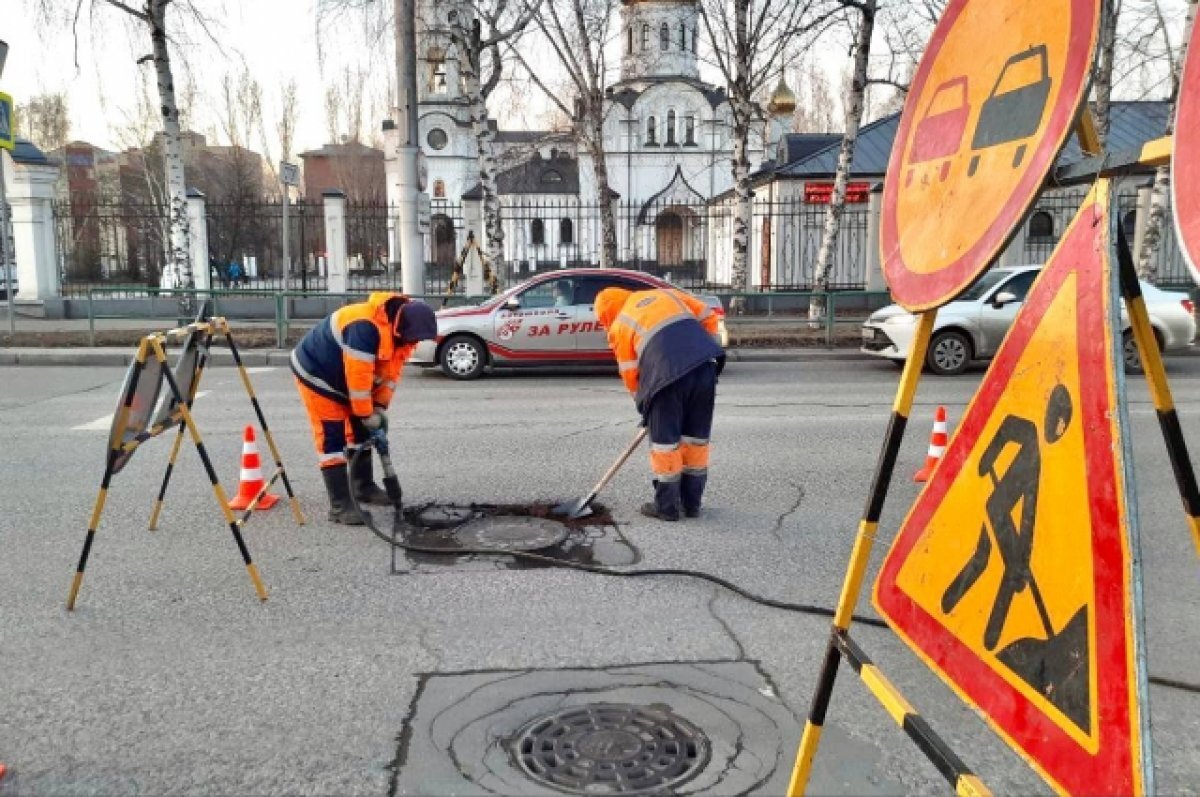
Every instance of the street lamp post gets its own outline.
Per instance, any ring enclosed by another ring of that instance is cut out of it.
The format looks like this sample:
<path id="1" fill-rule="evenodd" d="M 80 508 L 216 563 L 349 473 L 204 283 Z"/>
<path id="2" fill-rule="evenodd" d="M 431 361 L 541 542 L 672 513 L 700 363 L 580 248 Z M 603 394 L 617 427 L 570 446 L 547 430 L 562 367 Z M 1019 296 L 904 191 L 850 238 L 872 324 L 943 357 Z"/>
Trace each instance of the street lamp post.
<path id="1" fill-rule="evenodd" d="M 4 171 L 4 159 L 2 150 L 0 150 L 0 263 L 3 263 L 6 282 L 6 295 L 8 315 L 8 323 L 10 334 L 15 333 L 15 296 L 13 288 L 12 262 L 9 253 L 9 211 L 6 193 Z M 0 39 L 0 77 L 2 77 L 8 52 L 8 44 Z M 8 117 L 8 126 L 12 124 L 11 116 Z"/>

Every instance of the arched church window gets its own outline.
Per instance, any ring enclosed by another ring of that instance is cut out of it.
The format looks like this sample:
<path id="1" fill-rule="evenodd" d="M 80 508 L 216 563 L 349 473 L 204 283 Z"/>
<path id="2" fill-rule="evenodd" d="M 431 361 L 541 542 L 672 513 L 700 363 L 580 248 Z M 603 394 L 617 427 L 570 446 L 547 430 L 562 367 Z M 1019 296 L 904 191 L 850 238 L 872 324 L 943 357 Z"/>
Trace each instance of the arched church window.
<path id="1" fill-rule="evenodd" d="M 536 218 L 531 221 L 530 230 L 530 236 L 531 244 L 536 245 L 545 245 L 545 227 L 542 219 Z"/>
<path id="2" fill-rule="evenodd" d="M 694 55 L 697 51 L 698 31 L 696 26 L 693 26 L 692 31 L 692 51 Z"/>
<path id="3" fill-rule="evenodd" d="M 559 236 L 559 243 L 563 245 L 569 245 L 574 243 L 573 238 L 573 223 L 571 219 L 567 218 L 560 219 Z"/>
<path id="4" fill-rule="evenodd" d="M 679 26 L 679 49 L 685 52 L 687 51 L 686 36 L 686 26 L 682 21 Z"/>
<path id="5" fill-rule="evenodd" d="M 646 145 L 657 146 L 656 125 L 656 116 L 649 116 L 647 120 L 646 135 Z"/>
<path id="6" fill-rule="evenodd" d="M 684 144 L 691 146 L 696 145 L 695 136 L 695 119 L 694 115 L 689 115 L 684 117 Z"/>
<path id="7" fill-rule="evenodd" d="M 670 33 L 668 24 L 664 22 L 660 26 L 660 46 L 663 51 L 669 50 L 670 44 Z"/>
<path id="8" fill-rule="evenodd" d="M 627 54 L 632 54 L 634 47 L 634 32 L 631 25 L 627 30 L 627 46 L 626 50 Z"/>
<path id="9" fill-rule="evenodd" d="M 1030 218 L 1028 229 L 1028 233 L 1029 237 L 1042 239 L 1053 238 L 1055 233 L 1054 226 L 1054 219 L 1048 212 L 1042 211 L 1036 211 Z"/>
<path id="10" fill-rule="evenodd" d="M 642 27 L 641 44 L 641 49 L 644 51 L 649 49 L 650 45 L 650 27 L 648 23 L 644 23 Z"/>
<path id="11" fill-rule="evenodd" d="M 674 110 L 669 110 L 666 119 L 666 145 L 671 146 L 677 144 L 676 137 L 676 114 Z"/>

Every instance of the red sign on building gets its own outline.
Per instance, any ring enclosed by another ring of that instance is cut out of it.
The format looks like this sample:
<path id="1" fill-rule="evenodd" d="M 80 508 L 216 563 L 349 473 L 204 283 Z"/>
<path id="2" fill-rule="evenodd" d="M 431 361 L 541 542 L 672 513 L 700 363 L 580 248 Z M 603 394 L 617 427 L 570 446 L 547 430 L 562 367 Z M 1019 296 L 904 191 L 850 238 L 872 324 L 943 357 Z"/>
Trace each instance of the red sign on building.
<path id="1" fill-rule="evenodd" d="M 809 204 L 830 204 L 832 198 L 834 185 L 832 182 L 807 182 L 804 187 L 804 203 Z M 863 204 L 868 202 L 871 184 L 864 182 L 851 182 L 847 184 L 845 199 L 845 204 Z"/>

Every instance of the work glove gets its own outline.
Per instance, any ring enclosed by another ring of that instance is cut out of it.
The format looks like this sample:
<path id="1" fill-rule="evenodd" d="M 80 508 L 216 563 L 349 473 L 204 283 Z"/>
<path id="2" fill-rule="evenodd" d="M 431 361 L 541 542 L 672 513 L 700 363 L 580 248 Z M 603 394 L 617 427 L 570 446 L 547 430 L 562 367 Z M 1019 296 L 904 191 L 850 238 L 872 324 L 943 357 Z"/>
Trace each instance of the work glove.
<path id="1" fill-rule="evenodd" d="M 386 433 L 388 426 L 387 417 L 377 409 L 370 415 L 363 419 L 362 423 L 368 432 L 373 433 L 380 430 Z"/>

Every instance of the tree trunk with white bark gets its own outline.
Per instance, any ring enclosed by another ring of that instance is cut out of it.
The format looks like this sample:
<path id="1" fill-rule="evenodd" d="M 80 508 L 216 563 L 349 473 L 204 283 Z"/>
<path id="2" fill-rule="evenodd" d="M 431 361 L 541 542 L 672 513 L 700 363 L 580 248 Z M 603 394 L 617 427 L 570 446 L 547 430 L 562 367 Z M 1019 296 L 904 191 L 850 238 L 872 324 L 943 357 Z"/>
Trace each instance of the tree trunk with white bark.
<path id="1" fill-rule="evenodd" d="M 457 44 L 459 62 L 469 106 L 469 112 L 472 130 L 476 142 L 477 162 L 482 195 L 485 253 L 493 273 L 498 278 L 506 274 L 503 267 L 504 255 L 503 243 L 504 239 L 502 208 L 496 181 L 497 166 L 494 151 L 494 132 L 488 122 L 488 113 L 480 71 L 480 54 L 469 45 L 464 35 L 460 35 Z"/>
<path id="2" fill-rule="evenodd" d="M 1136 253 L 1138 277 L 1153 283 L 1158 275 L 1158 265 L 1154 256 L 1161 241 L 1169 204 L 1170 166 L 1164 165 L 1157 168 L 1155 175 L 1148 214 L 1140 251 Z M 1170 105 L 1167 123 L 1164 135 L 1174 135 L 1177 103 L 1184 59 L 1181 55 L 1175 62 L 1172 75 Z M 1188 9 L 1181 42 L 1181 49 L 1186 47 L 1191 38 L 1197 9 L 1197 0 L 1188 0 Z"/>
<path id="3" fill-rule="evenodd" d="M 877 0 L 867 0 L 861 10 L 861 18 L 854 46 L 854 70 L 846 108 L 845 129 L 839 154 L 832 195 L 826 213 L 821 241 L 814 270 L 814 295 L 809 304 L 809 319 L 814 322 L 823 317 L 826 311 L 826 302 L 823 294 L 828 291 L 830 273 L 833 263 L 833 257 L 844 209 L 846 190 L 858 135 L 862 121 Z"/>
<path id="4" fill-rule="evenodd" d="M 1111 101 L 1114 67 L 1116 55 L 1117 24 L 1120 12 L 1121 0 L 1103 0 L 1097 54 L 1093 75 L 1093 112 L 1096 125 L 1096 131 L 1103 151 L 1107 141 L 1111 120 Z"/>
<path id="5" fill-rule="evenodd" d="M 616 223 L 612 198 L 613 194 L 609 182 L 603 131 L 604 113 L 604 102 L 602 93 L 594 92 L 584 101 L 586 132 L 586 146 L 591 157 L 600 213 L 601 227 L 600 268 L 614 268 L 618 264 Z"/>
<path id="6" fill-rule="evenodd" d="M 735 207 L 733 218 L 733 242 L 731 277 L 731 289 L 737 294 L 748 290 L 751 227 L 753 220 L 752 192 L 750 186 L 749 134 L 755 106 L 744 100 L 735 100 L 732 129 L 733 142 L 732 173 L 734 184 Z M 740 313 L 745 303 L 739 298 L 731 303 L 731 312 Z"/>
<path id="7" fill-rule="evenodd" d="M 168 204 L 168 245 L 166 249 L 166 264 L 161 279 L 162 288 L 194 288 L 194 277 L 191 266 L 186 183 L 182 139 L 167 37 L 166 13 L 170 0 L 151 0 L 148 6 L 153 52 L 161 110 L 163 130 L 162 143 Z M 190 312 L 190 296 L 181 300 L 181 310 Z"/>

